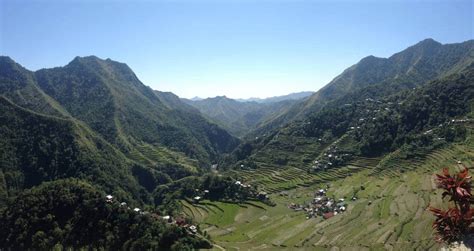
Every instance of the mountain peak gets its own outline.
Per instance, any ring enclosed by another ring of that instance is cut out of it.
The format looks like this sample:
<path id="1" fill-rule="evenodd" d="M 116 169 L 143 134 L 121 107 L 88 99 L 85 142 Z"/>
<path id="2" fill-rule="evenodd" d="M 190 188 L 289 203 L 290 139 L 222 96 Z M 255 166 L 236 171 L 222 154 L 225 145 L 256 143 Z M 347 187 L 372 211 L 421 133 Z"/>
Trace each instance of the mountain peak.
<path id="1" fill-rule="evenodd" d="M 192 98 L 189 100 L 196 101 L 202 100 L 204 99 L 198 96 L 196 96 Z"/>
<path id="2" fill-rule="evenodd" d="M 383 58 L 377 57 L 373 55 L 369 55 L 369 56 L 362 58 L 360 61 L 361 64 L 365 64 L 370 63 L 368 64 L 381 60 L 386 60 Z"/>
<path id="3" fill-rule="evenodd" d="M 7 56 L 0 56 L 0 75 L 8 75 L 12 76 L 21 72 L 26 72 L 27 70 L 22 66 L 9 57 Z"/>
<path id="4" fill-rule="evenodd" d="M 91 56 L 86 56 L 80 57 L 82 56 L 77 56 L 67 65 L 72 65 L 82 63 L 90 62 L 105 61 L 93 55 L 89 55 Z"/>
<path id="5" fill-rule="evenodd" d="M 431 38 L 427 38 L 417 43 L 418 44 L 428 45 L 431 44 L 438 45 L 442 45 L 441 43 Z"/>
<path id="6" fill-rule="evenodd" d="M 69 65 L 82 64 L 80 63 L 91 64 L 97 63 L 99 64 L 103 64 L 111 66 L 126 66 L 126 64 L 113 60 L 109 58 L 105 59 L 100 58 L 94 55 L 89 55 L 91 56 L 76 56 L 69 64 Z"/>
<path id="7" fill-rule="evenodd" d="M 439 47 L 440 47 L 443 45 L 439 42 L 438 42 L 431 38 L 427 38 L 408 48 L 405 51 L 409 50 L 413 48 L 420 49 L 431 49 Z"/>
<path id="8" fill-rule="evenodd" d="M 8 63 L 9 64 L 15 64 L 16 62 L 8 56 L 0 56 L 0 63 L 4 64 Z"/>
<path id="9" fill-rule="evenodd" d="M 70 67 L 87 68 L 93 71 L 101 71 L 108 74 L 114 75 L 119 74 L 126 77 L 129 80 L 137 80 L 136 76 L 132 70 L 127 64 L 116 61 L 109 58 L 105 59 L 105 60 L 93 55 L 87 56 L 82 57 L 77 55 L 66 67 Z"/>

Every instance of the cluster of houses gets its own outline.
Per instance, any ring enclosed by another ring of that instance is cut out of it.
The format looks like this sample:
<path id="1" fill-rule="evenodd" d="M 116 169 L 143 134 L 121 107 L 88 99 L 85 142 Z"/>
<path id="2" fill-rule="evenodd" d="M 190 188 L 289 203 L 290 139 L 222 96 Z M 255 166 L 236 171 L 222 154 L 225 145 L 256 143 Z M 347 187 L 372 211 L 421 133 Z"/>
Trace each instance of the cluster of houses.
<path id="1" fill-rule="evenodd" d="M 128 209 L 126 210 L 131 210 L 136 213 L 142 215 L 149 215 L 156 220 L 164 221 L 168 224 L 176 225 L 185 229 L 188 233 L 192 234 L 196 234 L 198 230 L 196 226 L 194 225 L 188 224 L 185 219 L 180 217 L 176 219 L 169 215 L 160 216 L 158 213 L 151 213 L 147 211 L 141 209 L 137 207 L 133 208 L 129 207 L 126 202 L 122 202 L 118 203 L 118 201 L 114 200 L 113 196 L 109 194 L 105 196 L 105 199 L 106 203 L 113 204 L 118 204 L 119 206 L 120 207 Z"/>
<path id="2" fill-rule="evenodd" d="M 315 192 L 313 200 L 305 205 L 291 203 L 288 207 L 296 211 L 302 211 L 306 212 L 308 219 L 315 217 L 320 216 L 326 219 L 330 218 L 338 214 L 345 212 L 348 204 L 343 198 L 337 200 L 333 198 L 331 198 L 326 195 L 327 189 L 320 189 Z M 353 197 L 352 200 L 356 200 L 358 198 Z"/>
<path id="3" fill-rule="evenodd" d="M 352 155 L 350 153 L 339 150 L 337 145 L 333 143 L 333 145 L 327 148 L 326 152 L 319 157 L 313 162 L 312 169 L 314 171 L 324 170 L 339 166 L 344 163 L 350 159 Z"/>

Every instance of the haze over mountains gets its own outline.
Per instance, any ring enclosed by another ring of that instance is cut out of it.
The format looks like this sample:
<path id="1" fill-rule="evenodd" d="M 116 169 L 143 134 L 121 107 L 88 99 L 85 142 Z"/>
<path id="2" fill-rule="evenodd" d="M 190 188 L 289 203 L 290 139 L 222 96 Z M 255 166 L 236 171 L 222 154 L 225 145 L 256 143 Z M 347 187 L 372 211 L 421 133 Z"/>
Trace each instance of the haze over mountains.
<path id="1" fill-rule="evenodd" d="M 247 102 L 268 103 L 281 101 L 288 100 L 296 100 L 304 98 L 309 96 L 315 92 L 309 91 L 303 91 L 301 92 L 292 93 L 285 95 L 277 96 L 265 98 L 255 98 L 257 97 L 249 98 L 241 98 L 233 99 L 240 102 Z M 204 99 L 205 98 L 197 97 L 197 96 L 190 99 L 188 100 L 195 101 L 200 101 Z M 225 95 L 222 97 L 226 97 Z"/>
<path id="2" fill-rule="evenodd" d="M 49 194 L 64 186 L 57 197 L 66 202 L 71 198 L 71 208 L 84 207 L 86 213 L 99 207 L 100 215 L 114 215 L 104 221 L 122 226 L 121 219 L 130 219 L 125 228 L 141 223 L 144 230 L 140 236 L 123 235 L 134 241 L 123 243 L 119 237 L 113 239 L 117 246 L 135 244 L 142 248 L 169 248 L 176 243 L 195 248 L 210 246 L 209 233 L 227 247 L 239 245 L 283 247 L 286 242 L 306 248 L 323 247 L 335 245 L 346 247 L 384 240 L 383 244 L 402 249 L 401 243 L 408 243 L 407 235 L 424 241 L 427 234 L 396 227 L 417 224 L 429 226 L 422 211 L 433 199 L 428 193 L 432 188 L 414 186 L 394 189 L 407 192 L 390 193 L 391 201 L 405 200 L 408 193 L 420 202 L 413 207 L 417 210 L 384 211 L 374 216 L 368 213 L 389 203 L 388 208 L 403 207 L 398 204 L 393 206 L 377 193 L 381 189 L 373 188 L 361 192 L 360 201 L 348 208 L 348 214 L 329 224 L 319 221 L 303 221 L 300 213 L 288 218 L 288 205 L 293 197 L 284 195 L 301 189 L 312 196 L 317 186 L 336 181 L 345 188 L 334 192 L 349 198 L 374 182 L 385 180 L 387 187 L 398 186 L 405 172 L 422 179 L 441 163 L 451 163 L 456 153 L 465 164 L 472 166 L 473 136 L 472 132 L 474 89 L 474 40 L 444 45 L 431 39 L 426 39 L 388 58 L 366 57 L 348 68 L 316 93 L 305 92 L 259 100 L 234 100 L 223 96 L 198 100 L 181 99 L 172 93 L 153 90 L 140 81 L 126 64 L 93 56 L 75 58 L 64 67 L 29 71 L 7 56 L 0 57 L 0 205 L 2 214 L 0 231 L 9 233 L 0 238 L 0 247 L 19 247 L 30 238 L 29 247 L 51 247 L 68 240 L 66 247 L 86 247 L 87 241 L 74 243 L 70 233 L 84 232 L 75 219 L 84 219 L 72 212 L 65 221 L 60 216 L 42 217 L 65 209 L 58 209 Z M 104 193 L 115 195 L 116 202 L 123 201 L 176 218 L 184 214 L 191 219 L 186 226 L 195 224 L 208 230 L 188 235 L 189 229 L 146 216 L 141 220 L 129 212 L 99 204 Z M 15 205 L 32 205 L 37 197 L 40 205 L 34 227 L 24 223 L 20 231 L 13 231 L 17 219 L 31 217 L 15 210 Z M 109 234 L 120 236 L 118 228 L 108 227 L 94 243 L 95 247 L 112 247 L 104 244 Z M 357 228 L 362 224 L 346 224 L 348 218 L 361 220 L 383 229 L 375 232 Z M 61 225 L 43 232 L 40 219 Z M 272 235 L 280 226 L 297 231 L 276 236 Z M 427 163 L 430 155 L 442 151 L 438 164 Z M 435 247 L 432 240 L 416 243 L 420 249 Z M 58 233 L 47 243 L 41 242 L 43 236 Z M 316 224 L 325 231 L 312 234 Z M 159 236 L 159 240 L 142 239 L 143 236 Z M 386 237 L 386 233 L 397 231 L 403 234 Z M 237 215 L 238 211 L 248 216 L 247 222 Z M 368 238 L 354 238 L 354 233 L 363 234 Z M 261 224 L 271 217 L 275 223 Z M 262 232 L 246 233 L 260 227 Z M 351 178 L 361 174 L 366 180 Z M 202 197 L 210 200 L 200 205 Z M 302 240 L 297 235 L 307 233 Z M 367 209 L 367 214 L 356 213 Z"/>
<path id="3" fill-rule="evenodd" d="M 232 133 L 237 136 L 242 136 L 257 128 L 267 120 L 284 112 L 292 105 L 298 102 L 312 94 L 312 92 L 303 92 L 264 99 L 258 99 L 238 100 L 231 99 L 223 96 L 198 100 L 190 100 L 182 99 L 188 104 L 195 107 L 207 117 Z"/>

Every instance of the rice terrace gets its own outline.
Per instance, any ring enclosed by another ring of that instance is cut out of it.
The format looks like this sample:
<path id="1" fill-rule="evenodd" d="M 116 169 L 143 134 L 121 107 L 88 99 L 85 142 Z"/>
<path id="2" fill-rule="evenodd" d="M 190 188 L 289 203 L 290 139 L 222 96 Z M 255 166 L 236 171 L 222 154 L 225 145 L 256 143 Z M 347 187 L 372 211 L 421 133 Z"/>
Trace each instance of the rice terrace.
<path id="1" fill-rule="evenodd" d="M 280 170 L 270 169 L 262 169 L 251 171 L 231 172 L 237 177 L 241 177 L 243 182 L 260 187 L 269 192 L 272 200 L 276 203 L 275 207 L 256 202 L 236 204 L 232 203 L 215 203 L 208 201 L 202 201 L 198 203 L 189 203 L 183 200 L 184 212 L 200 222 L 201 229 L 211 235 L 218 245 L 228 250 L 272 250 L 278 248 L 292 250 L 296 248 L 303 250 L 324 250 L 330 247 L 336 247 L 362 250 L 375 248 L 400 250 L 413 249 L 431 249 L 440 245 L 433 240 L 431 213 L 426 210 L 430 204 L 438 205 L 442 203 L 440 195 L 436 193 L 436 187 L 433 174 L 445 166 L 451 166 L 455 169 L 460 169 L 464 166 L 473 166 L 474 152 L 473 138 L 469 138 L 468 146 L 456 145 L 434 151 L 422 159 L 418 160 L 404 161 L 391 156 L 380 159 L 364 159 L 356 160 L 345 167 L 322 174 L 308 174 L 306 170 L 293 167 L 285 167 Z M 346 212 L 326 220 L 321 217 L 307 219 L 303 212 L 296 212 L 288 208 L 289 203 L 302 203 L 313 199 L 315 191 L 329 184 L 328 194 L 336 197 L 349 199 L 355 195 L 358 199 L 350 202 Z"/>

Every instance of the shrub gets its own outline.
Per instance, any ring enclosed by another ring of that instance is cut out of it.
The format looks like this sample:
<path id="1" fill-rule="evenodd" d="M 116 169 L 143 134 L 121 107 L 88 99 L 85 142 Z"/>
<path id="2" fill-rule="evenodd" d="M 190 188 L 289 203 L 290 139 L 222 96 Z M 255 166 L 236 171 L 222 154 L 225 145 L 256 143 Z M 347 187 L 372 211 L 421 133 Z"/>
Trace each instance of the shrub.
<path id="1" fill-rule="evenodd" d="M 466 168 L 458 173 L 451 175 L 448 169 L 444 167 L 442 174 L 437 174 L 437 186 L 445 191 L 442 194 L 443 199 L 448 196 L 451 205 L 447 210 L 431 207 L 429 208 L 436 218 L 433 224 L 433 228 L 436 232 L 436 240 L 450 244 L 454 242 L 463 240 L 465 236 L 472 232 L 471 224 L 474 211 L 470 206 L 472 197 L 471 190 L 471 176 L 468 175 L 468 169 Z"/>

